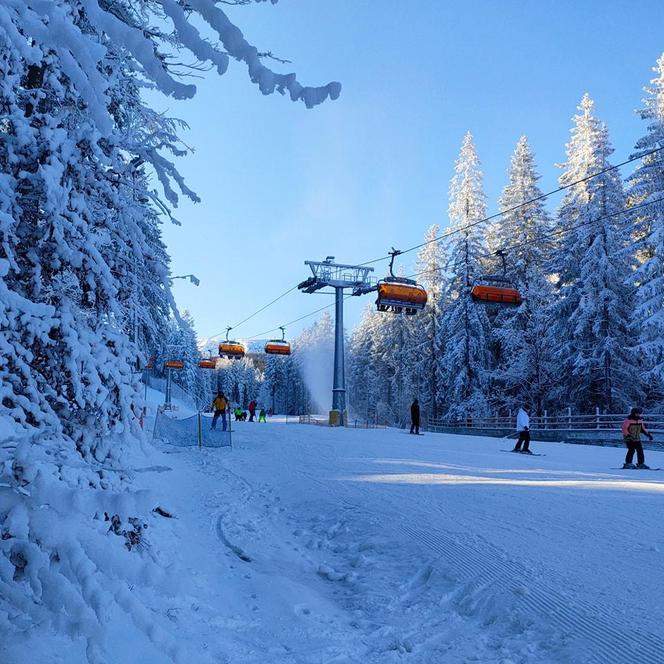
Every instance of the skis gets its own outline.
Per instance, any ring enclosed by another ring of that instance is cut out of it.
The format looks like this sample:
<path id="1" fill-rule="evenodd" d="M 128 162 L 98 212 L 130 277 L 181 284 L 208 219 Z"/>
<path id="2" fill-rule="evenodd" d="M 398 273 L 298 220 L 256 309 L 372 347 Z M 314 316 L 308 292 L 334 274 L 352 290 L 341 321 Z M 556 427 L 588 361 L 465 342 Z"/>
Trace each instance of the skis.
<path id="1" fill-rule="evenodd" d="M 624 470 L 647 471 L 659 471 L 664 470 L 664 469 L 657 467 L 659 468 L 630 468 L 614 467 L 610 469 L 617 470 Z"/>
<path id="2" fill-rule="evenodd" d="M 524 456 L 531 456 L 535 457 L 546 456 L 546 454 L 532 453 L 527 453 L 519 451 L 502 449 L 499 451 L 504 452 L 511 453 L 520 454 Z"/>

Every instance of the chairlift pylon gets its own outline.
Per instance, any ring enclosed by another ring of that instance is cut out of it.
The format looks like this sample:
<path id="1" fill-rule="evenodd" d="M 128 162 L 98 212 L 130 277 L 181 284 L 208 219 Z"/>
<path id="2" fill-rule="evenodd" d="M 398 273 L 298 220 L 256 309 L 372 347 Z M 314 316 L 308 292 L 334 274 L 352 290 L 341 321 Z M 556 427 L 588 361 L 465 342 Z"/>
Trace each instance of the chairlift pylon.
<path id="1" fill-rule="evenodd" d="M 285 328 L 281 325 L 279 329 L 282 331 L 282 339 L 273 339 L 266 341 L 264 349 L 266 354 L 283 355 L 291 355 L 291 347 L 289 342 L 285 340 Z"/>
<path id="2" fill-rule="evenodd" d="M 220 357 L 226 357 L 230 359 L 241 359 L 245 354 L 245 348 L 243 344 L 234 340 L 229 340 L 228 336 L 233 327 L 228 326 L 226 330 L 226 339 L 220 343 L 218 348 Z"/>
<path id="3" fill-rule="evenodd" d="M 393 270 L 395 257 L 403 252 L 392 248 L 390 254 L 391 258 L 389 268 L 390 275 L 379 281 L 376 287 L 378 295 L 376 301 L 377 310 L 381 312 L 391 311 L 398 314 L 413 315 L 425 308 L 427 300 L 427 293 L 424 287 L 411 279 L 395 276 Z"/>

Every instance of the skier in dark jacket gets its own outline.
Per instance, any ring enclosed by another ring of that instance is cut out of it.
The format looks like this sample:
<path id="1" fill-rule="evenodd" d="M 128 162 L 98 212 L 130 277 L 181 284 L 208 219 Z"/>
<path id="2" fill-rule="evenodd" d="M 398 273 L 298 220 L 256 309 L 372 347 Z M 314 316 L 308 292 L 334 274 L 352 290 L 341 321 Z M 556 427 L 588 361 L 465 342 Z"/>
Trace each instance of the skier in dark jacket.
<path id="1" fill-rule="evenodd" d="M 419 434 L 420 420 L 420 408 L 419 403 L 416 398 L 411 405 L 411 423 L 410 434 Z"/>
<path id="2" fill-rule="evenodd" d="M 255 400 L 253 400 L 248 404 L 249 416 L 249 422 L 254 422 L 256 413 L 257 404 Z"/>
<path id="3" fill-rule="evenodd" d="M 623 467 L 625 469 L 651 469 L 645 463 L 645 458 L 640 436 L 642 432 L 652 441 L 653 437 L 646 427 L 641 418 L 641 411 L 637 408 L 632 408 L 630 413 L 623 423 L 622 428 L 623 439 L 628 449 Z M 632 463 L 635 451 L 637 455 L 637 466 Z"/>

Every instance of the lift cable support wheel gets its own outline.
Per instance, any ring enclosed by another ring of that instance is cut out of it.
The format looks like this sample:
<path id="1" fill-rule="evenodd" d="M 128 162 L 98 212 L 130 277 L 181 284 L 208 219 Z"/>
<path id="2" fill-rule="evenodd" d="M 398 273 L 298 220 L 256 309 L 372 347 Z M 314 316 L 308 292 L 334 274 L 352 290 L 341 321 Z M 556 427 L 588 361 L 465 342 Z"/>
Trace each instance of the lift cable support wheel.
<path id="1" fill-rule="evenodd" d="M 312 276 L 299 284 L 297 288 L 308 294 L 312 294 L 326 287 L 335 288 L 335 341 L 333 390 L 332 409 L 329 414 L 331 426 L 345 426 L 347 422 L 345 379 L 344 364 L 344 338 L 343 311 L 344 289 L 351 289 L 352 295 L 357 296 L 370 292 L 376 288 L 369 276 L 373 271 L 372 267 L 334 263 L 334 256 L 329 256 L 323 261 L 305 261 L 312 271 Z"/>

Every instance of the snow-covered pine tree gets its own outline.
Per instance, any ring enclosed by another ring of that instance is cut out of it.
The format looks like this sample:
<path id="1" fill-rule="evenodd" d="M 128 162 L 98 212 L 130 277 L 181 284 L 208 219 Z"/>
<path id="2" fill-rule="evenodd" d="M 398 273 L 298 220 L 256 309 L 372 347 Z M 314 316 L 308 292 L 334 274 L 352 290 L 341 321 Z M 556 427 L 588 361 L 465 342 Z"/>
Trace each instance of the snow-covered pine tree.
<path id="1" fill-rule="evenodd" d="M 377 369 L 372 360 L 372 356 L 374 340 L 374 329 L 376 325 L 378 315 L 373 304 L 367 304 L 364 310 L 360 322 L 351 335 L 348 346 L 348 373 L 347 377 L 348 389 L 348 402 L 351 416 L 373 422 L 375 418 L 375 397 L 372 393 L 372 387 L 375 382 Z"/>
<path id="2" fill-rule="evenodd" d="M 157 176 L 168 206 L 177 204 L 176 190 L 190 194 L 173 164 L 162 153 L 181 154 L 174 141 L 163 141 L 167 125 L 153 113 L 154 125 L 137 119 L 136 98 L 122 93 L 122 82 L 134 76 L 138 87 L 151 87 L 178 98 L 192 98 L 196 87 L 178 77 L 183 52 L 224 74 L 231 58 L 246 64 L 250 80 L 265 94 L 280 91 L 310 107 L 339 94 L 336 82 L 320 88 L 304 88 L 293 74 L 277 75 L 262 64 L 262 57 L 213 0 L 198 0 L 194 3 L 69 0 L 34 2 L 4 0 L 0 12 L 0 301 L 2 404 L 0 419 L 5 443 L 0 464 L 2 550 L 0 554 L 0 632 L 16 636 L 31 624 L 51 625 L 56 629 L 85 639 L 90 662 L 108 661 L 102 649 L 110 597 L 115 599 L 171 660 L 186 661 L 173 638 L 157 626 L 142 602 L 141 587 L 159 576 L 157 570 L 138 571 L 119 528 L 117 541 L 109 542 L 103 514 L 114 515 L 125 525 L 130 516 L 147 515 L 154 506 L 128 491 L 118 458 L 140 433 L 134 407 L 138 399 L 136 367 L 141 348 L 135 319 L 148 309 L 150 329 L 157 330 L 163 313 L 149 310 L 168 290 L 166 262 L 146 270 L 143 248 L 160 248 L 152 228 L 141 228 L 141 206 L 150 216 L 149 201 L 166 213 L 167 209 L 141 181 L 141 159 Z M 126 117 L 145 127 L 132 144 L 121 118 Z M 201 19 L 219 38 L 219 46 L 201 36 L 195 23 Z M 142 293 L 139 284 L 146 274 L 163 292 Z M 140 194 L 133 200 L 134 180 Z"/>
<path id="3" fill-rule="evenodd" d="M 191 398 L 196 407 L 200 409 L 204 408 L 209 404 L 211 397 L 211 387 L 208 372 L 199 368 L 198 364 L 202 356 L 199 350 L 193 318 L 188 310 L 184 310 L 181 317 L 171 319 L 170 330 L 162 356 L 169 359 L 178 359 L 184 361 L 184 369 L 173 372 L 173 381 L 179 385 Z"/>
<path id="4" fill-rule="evenodd" d="M 640 113 L 642 118 L 648 122 L 646 134 L 637 142 L 635 156 L 643 156 L 643 160 L 628 179 L 628 206 L 645 205 L 633 214 L 636 230 L 637 268 L 634 281 L 637 288 L 632 320 L 633 328 L 632 334 L 638 338 L 639 369 L 644 372 L 647 383 L 646 391 L 648 402 L 661 404 L 664 399 L 664 143 L 664 52 L 658 60 L 654 69 L 655 75 L 646 91 L 645 107 Z"/>
<path id="5" fill-rule="evenodd" d="M 313 408 L 313 403 L 310 391 L 304 379 L 304 373 L 301 357 L 297 351 L 297 343 L 293 348 L 293 355 L 286 359 L 284 372 L 285 376 L 285 383 L 284 388 L 285 396 L 284 401 L 286 414 L 295 415 L 311 413 Z"/>
<path id="6" fill-rule="evenodd" d="M 233 404 L 246 408 L 249 402 L 258 399 L 260 390 L 259 372 L 251 357 L 247 356 L 239 360 L 222 359 L 219 364 L 219 387 Z"/>
<path id="7" fill-rule="evenodd" d="M 103 325 L 112 320 L 123 331 L 122 290 L 128 285 L 113 282 L 117 271 L 121 282 L 128 269 L 119 271 L 114 259 L 127 262 L 115 240 L 122 237 L 114 210 L 124 210 L 127 167 L 136 168 L 135 158 L 151 164 L 171 205 L 178 201 L 174 186 L 190 194 L 174 166 L 160 152 L 161 148 L 181 155 L 173 141 L 164 141 L 164 123 L 152 112 L 152 123 L 137 120 L 134 95 L 124 95 L 135 76 L 138 86 L 148 85 L 180 98 L 192 97 L 196 87 L 178 80 L 179 65 L 171 65 L 175 50 L 188 50 L 202 62 L 210 62 L 223 75 L 232 56 L 248 66 L 251 80 L 265 93 L 289 91 L 291 98 L 312 106 L 338 94 L 340 85 L 333 83 L 321 88 L 303 88 L 294 76 L 276 74 L 263 65 L 258 50 L 251 46 L 214 1 L 204 0 L 186 8 L 177 3 L 131 3 L 126 0 L 100 4 L 83 0 L 61 0 L 33 5 L 17 0 L 7 0 L 0 20 L 6 38 L 2 49 L 7 67 L 4 89 L 4 128 L 13 165 L 8 169 L 13 191 L 21 196 L 21 210 L 15 210 L 17 197 L 12 195 L 2 208 L 15 223 L 28 224 L 34 216 L 53 217 L 63 210 L 62 222 L 54 234 L 42 233 L 36 245 L 27 234 L 12 227 L 2 253 L 10 260 L 5 281 L 21 295 L 36 302 L 49 300 L 50 285 L 37 286 L 38 272 L 50 263 L 55 274 L 43 273 L 54 284 L 53 291 L 66 289 L 96 309 L 90 316 L 64 313 L 68 305 L 56 301 L 57 308 L 73 323 Z M 40 391 L 49 400 L 42 411 L 63 411 L 58 423 L 77 436 L 90 429 L 100 440 L 110 431 L 104 419 L 116 430 L 127 430 L 133 420 L 130 406 L 133 389 L 110 389 L 113 399 L 107 399 L 102 390 L 88 389 L 92 404 L 83 402 L 76 383 L 102 384 L 114 379 L 131 386 L 128 374 L 105 366 L 97 377 L 93 358 L 104 356 L 91 349 L 86 362 L 74 366 L 75 371 L 50 371 L 49 356 L 53 340 L 34 375 L 36 380 L 45 372 Z M 135 353 L 120 337 L 106 340 L 95 328 L 89 338 L 99 339 L 107 354 Z M 204 39 L 192 23 L 194 15 L 204 20 L 220 37 L 219 47 Z M 59 240 L 71 244 L 72 250 L 40 261 L 41 250 L 53 253 Z M 145 127 L 132 133 L 137 140 L 132 145 L 121 118 L 133 118 L 134 127 Z M 67 362 L 69 355 L 59 347 L 52 355 L 56 366 Z M 66 375 L 69 384 L 63 386 L 54 374 Z M 100 310 L 112 302 L 116 309 L 110 314 Z M 32 274 L 34 289 L 30 292 L 30 283 L 23 276 Z M 85 335 L 68 335 L 73 344 Z M 22 250 L 16 239 L 30 248 Z M 14 276 L 20 266 L 22 278 Z M 100 409 L 93 400 L 104 401 Z M 40 263 L 31 272 L 29 264 Z"/>
<path id="8" fill-rule="evenodd" d="M 605 125 L 593 115 L 593 100 L 585 94 L 575 117 L 560 185 L 568 185 L 591 175 L 600 174 L 568 188 L 558 213 L 555 227 L 561 236 L 552 263 L 552 270 L 557 276 L 557 294 L 551 309 L 552 321 L 549 337 L 551 347 L 556 349 L 558 381 L 554 393 L 561 406 L 568 404 L 583 412 L 592 412 L 596 406 L 610 412 L 620 412 L 642 397 L 642 387 L 635 363 L 634 344 L 629 334 L 630 317 L 634 296 L 628 284 L 631 276 L 631 267 L 626 249 L 631 231 L 631 223 L 626 224 L 625 205 L 622 183 L 618 171 L 601 172 L 610 166 L 609 156 L 613 152 Z"/>
<path id="9" fill-rule="evenodd" d="M 439 398 L 443 378 L 445 374 L 440 362 L 443 355 L 445 338 L 441 331 L 441 323 L 442 299 L 444 291 L 444 273 L 445 255 L 441 242 L 436 240 L 440 233 L 439 225 L 433 224 L 425 234 L 425 244 L 418 253 L 416 271 L 419 280 L 427 290 L 428 298 L 426 308 L 417 314 L 412 343 L 417 377 L 419 398 L 422 410 L 429 417 L 437 417 L 440 409 Z"/>
<path id="10" fill-rule="evenodd" d="M 288 389 L 286 365 L 291 359 L 278 356 L 268 356 L 266 360 L 265 369 L 263 376 L 263 382 L 261 388 L 261 400 L 276 413 L 287 413 L 287 389 Z"/>
<path id="11" fill-rule="evenodd" d="M 482 274 L 482 260 L 486 253 L 483 224 L 470 226 L 486 216 L 486 206 L 480 161 L 470 132 L 465 135 L 450 186 L 449 217 L 454 234 L 450 242 L 446 267 L 448 278 L 445 295 L 445 307 L 441 319 L 440 333 L 444 341 L 444 351 L 441 363 L 445 372 L 440 398 L 447 418 L 460 420 L 489 415 L 488 382 L 491 357 L 489 350 L 489 322 L 485 308 L 473 302 L 469 296 L 473 278 Z"/>
<path id="12" fill-rule="evenodd" d="M 551 297 L 551 285 L 547 278 L 546 269 L 551 247 L 551 221 L 540 199 L 542 192 L 538 185 L 539 176 L 536 169 L 534 156 L 526 137 L 521 136 L 511 160 L 508 185 L 504 188 L 500 201 L 500 209 L 503 213 L 495 225 L 496 249 L 511 247 L 506 254 L 507 273 L 523 296 L 523 303 L 517 308 L 504 309 L 495 317 L 493 333 L 497 343 L 495 368 L 492 373 L 493 399 L 498 407 L 514 410 L 527 403 L 532 413 L 541 414 L 550 405 L 548 398 L 553 376 L 551 350 L 547 340 L 548 308 Z"/>

